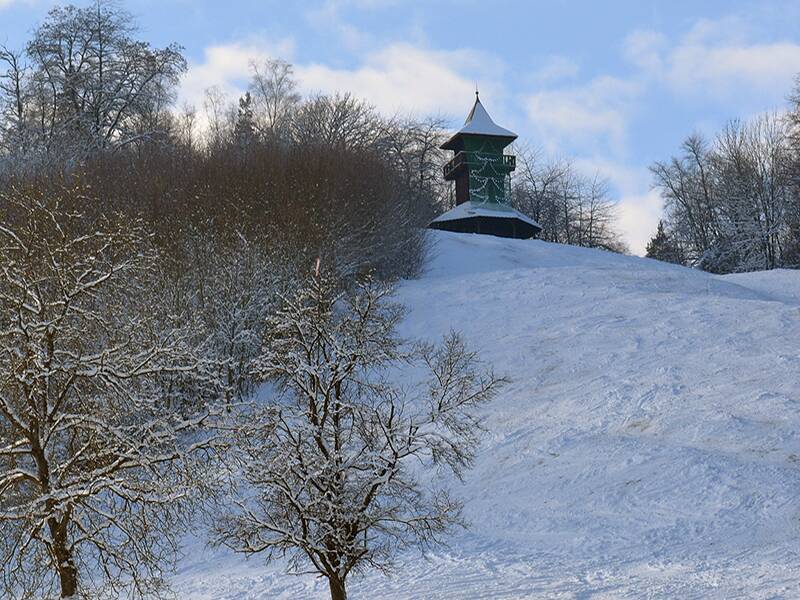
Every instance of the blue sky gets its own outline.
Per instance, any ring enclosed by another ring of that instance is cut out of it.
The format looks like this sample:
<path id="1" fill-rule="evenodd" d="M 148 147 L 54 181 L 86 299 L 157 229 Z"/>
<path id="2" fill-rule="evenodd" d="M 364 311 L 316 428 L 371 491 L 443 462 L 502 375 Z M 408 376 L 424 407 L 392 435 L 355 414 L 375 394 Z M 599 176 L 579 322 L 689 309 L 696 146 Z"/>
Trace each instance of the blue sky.
<path id="1" fill-rule="evenodd" d="M 456 127 L 469 110 L 477 81 L 485 107 L 498 123 L 519 133 L 521 141 L 553 156 L 568 157 L 589 174 L 596 171 L 608 178 L 620 207 L 621 227 L 634 252 L 641 252 L 658 219 L 662 203 L 651 187 L 648 165 L 675 153 L 683 137 L 694 131 L 713 133 L 729 119 L 783 110 L 800 65 L 800 1 L 685 1 L 444 1 L 387 0 L 253 1 L 127 0 L 120 3 L 139 19 L 142 37 L 159 46 L 175 41 L 184 46 L 191 66 L 181 88 L 180 101 L 202 106 L 203 89 L 215 85 L 234 97 L 245 88 L 249 60 L 273 56 L 292 61 L 303 92 L 350 90 L 388 113 L 443 114 Z M 45 0 L 0 0 L 0 41 L 20 47 L 53 3 Z"/>

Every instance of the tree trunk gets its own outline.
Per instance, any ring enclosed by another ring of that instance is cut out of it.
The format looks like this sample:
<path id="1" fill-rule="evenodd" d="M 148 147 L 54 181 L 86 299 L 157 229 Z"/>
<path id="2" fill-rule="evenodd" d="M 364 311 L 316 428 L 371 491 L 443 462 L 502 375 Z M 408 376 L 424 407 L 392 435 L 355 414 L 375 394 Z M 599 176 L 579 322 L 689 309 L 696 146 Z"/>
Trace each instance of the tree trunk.
<path id="1" fill-rule="evenodd" d="M 66 529 L 66 523 L 57 521 L 53 517 L 49 521 L 49 527 L 53 542 L 52 547 L 54 556 L 57 563 L 56 567 L 58 571 L 62 598 L 71 598 L 77 596 L 77 569 L 67 542 Z"/>
<path id="2" fill-rule="evenodd" d="M 71 509 L 67 509 L 60 519 L 54 515 L 46 519 L 51 541 L 50 549 L 55 560 L 59 578 L 62 598 L 70 598 L 77 595 L 77 570 L 68 539 L 68 526 L 71 515 Z M 39 483 L 42 489 L 50 492 L 50 470 L 45 453 L 36 435 L 30 439 L 33 455 L 37 465 L 37 472 Z M 55 501 L 51 497 L 46 503 L 46 511 L 52 514 L 55 510 Z M 54 342 L 52 336 L 48 336 L 49 364 L 52 359 Z"/>
<path id="3" fill-rule="evenodd" d="M 347 595 L 345 587 L 345 581 L 337 576 L 335 575 L 328 575 L 331 596 L 331 600 L 347 600 Z"/>
<path id="4" fill-rule="evenodd" d="M 77 570 L 72 560 L 69 558 L 67 562 L 59 566 L 59 576 L 62 598 L 73 598 L 77 597 Z"/>

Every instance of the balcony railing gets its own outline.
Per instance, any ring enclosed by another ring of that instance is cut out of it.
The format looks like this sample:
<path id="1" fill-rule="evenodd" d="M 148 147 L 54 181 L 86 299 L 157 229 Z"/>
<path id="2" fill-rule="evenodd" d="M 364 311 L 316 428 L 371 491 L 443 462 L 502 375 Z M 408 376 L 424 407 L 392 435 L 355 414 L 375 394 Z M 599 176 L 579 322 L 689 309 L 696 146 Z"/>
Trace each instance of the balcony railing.
<path id="1" fill-rule="evenodd" d="M 481 154 L 488 156 L 495 156 L 485 153 L 464 151 L 460 151 L 450 161 L 443 166 L 443 175 L 446 180 L 454 175 L 458 169 L 465 165 L 473 165 L 478 164 L 478 159 Z M 502 155 L 502 162 L 504 170 L 509 173 L 515 170 L 516 166 L 516 157 L 513 155 Z"/>
<path id="2" fill-rule="evenodd" d="M 457 153 L 449 162 L 444 165 L 443 170 L 443 175 L 445 179 L 446 179 L 458 169 L 467 162 L 466 159 L 466 153 L 462 151 Z"/>

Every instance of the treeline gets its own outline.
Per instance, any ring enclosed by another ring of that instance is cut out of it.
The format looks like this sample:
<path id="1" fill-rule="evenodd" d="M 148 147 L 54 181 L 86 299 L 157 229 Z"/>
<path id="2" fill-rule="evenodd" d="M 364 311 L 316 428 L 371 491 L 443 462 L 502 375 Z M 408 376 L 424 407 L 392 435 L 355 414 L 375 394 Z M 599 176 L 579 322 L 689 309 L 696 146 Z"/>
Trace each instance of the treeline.
<path id="1" fill-rule="evenodd" d="M 731 121 L 712 141 L 696 134 L 685 139 L 679 155 L 651 167 L 655 185 L 664 199 L 664 217 L 648 247 L 648 256 L 717 273 L 725 273 L 782 268 L 800 268 L 800 130 L 800 91 L 791 96 L 791 105 L 788 113 L 762 115 L 747 121 Z"/>
<path id="2" fill-rule="evenodd" d="M 188 245 L 199 229 L 214 244 L 231 236 L 217 234 L 220 227 L 263 243 L 293 246 L 289 255 L 299 264 L 318 254 L 336 262 L 342 270 L 377 269 L 390 278 L 414 273 L 422 261 L 424 241 L 420 231 L 436 211 L 445 194 L 439 178 L 441 126 L 437 120 L 418 121 L 408 118 L 383 118 L 369 105 L 346 94 L 300 98 L 290 65 L 278 60 L 253 65 L 249 90 L 236 107 L 214 90 L 208 90 L 202 114 L 192 108 L 174 109 L 175 89 L 187 65 L 177 45 L 157 49 L 137 39 L 133 17 L 117 7 L 101 2 L 91 8 L 55 7 L 35 30 L 24 50 L 0 49 L 0 61 L 7 67 L 0 78 L 0 181 L 5 185 L 55 189 L 89 185 L 99 211 L 114 210 L 145 219 L 158 234 L 159 241 L 173 246 Z"/>
<path id="3" fill-rule="evenodd" d="M 607 181 L 597 175 L 590 177 L 580 172 L 567 160 L 548 160 L 539 152 L 526 148 L 520 148 L 518 158 L 518 165 L 512 188 L 512 203 L 514 207 L 536 220 L 543 228 L 539 237 L 546 241 L 607 250 L 624 254 L 628 249 L 617 227 L 617 207 L 610 195 Z"/>

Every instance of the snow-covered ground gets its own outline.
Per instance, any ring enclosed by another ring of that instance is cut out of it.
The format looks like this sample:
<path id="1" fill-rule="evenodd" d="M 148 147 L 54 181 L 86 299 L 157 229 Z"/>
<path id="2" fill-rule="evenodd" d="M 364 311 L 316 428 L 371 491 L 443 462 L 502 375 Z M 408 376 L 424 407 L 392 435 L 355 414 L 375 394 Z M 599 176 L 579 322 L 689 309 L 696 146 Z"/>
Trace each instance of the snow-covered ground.
<path id="1" fill-rule="evenodd" d="M 450 548 L 401 558 L 391 579 L 375 574 L 349 582 L 352 599 L 583 598 L 800 598 L 800 272 L 781 271 L 719 277 L 639 258 L 539 242 L 435 232 L 436 248 L 429 270 L 421 279 L 404 283 L 397 294 L 410 310 L 402 334 L 430 338 L 458 328 L 486 359 L 514 380 L 487 410 L 488 435 L 475 468 L 456 489 L 465 502 L 471 529 L 454 534 Z M 257 558 L 247 560 L 198 547 L 184 559 L 174 583 L 182 599 L 325 599 L 328 586 L 311 576 L 292 577 Z"/>

